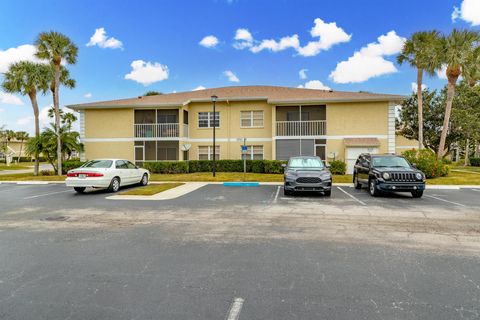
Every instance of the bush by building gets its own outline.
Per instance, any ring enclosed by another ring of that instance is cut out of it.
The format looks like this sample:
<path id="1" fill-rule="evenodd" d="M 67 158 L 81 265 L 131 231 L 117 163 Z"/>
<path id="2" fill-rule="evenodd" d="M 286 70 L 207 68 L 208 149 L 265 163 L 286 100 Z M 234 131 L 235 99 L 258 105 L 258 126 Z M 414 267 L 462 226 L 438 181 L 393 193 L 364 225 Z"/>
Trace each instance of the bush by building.
<path id="1" fill-rule="evenodd" d="M 480 167 L 480 157 L 475 157 L 473 158 L 468 159 L 470 160 L 470 162 L 471 166 Z"/>
<path id="2" fill-rule="evenodd" d="M 449 166 L 442 161 L 437 159 L 436 154 L 432 150 L 426 149 L 418 150 L 414 149 L 412 150 L 408 150 L 402 153 L 402 154 L 410 163 L 415 164 L 417 168 L 423 172 L 427 178 L 431 178 L 447 176 L 449 172 Z"/>
<path id="3" fill-rule="evenodd" d="M 342 161 L 338 160 L 334 160 L 334 161 L 329 162 L 330 168 L 331 173 L 337 175 L 345 175 L 347 167 L 346 163 Z"/>

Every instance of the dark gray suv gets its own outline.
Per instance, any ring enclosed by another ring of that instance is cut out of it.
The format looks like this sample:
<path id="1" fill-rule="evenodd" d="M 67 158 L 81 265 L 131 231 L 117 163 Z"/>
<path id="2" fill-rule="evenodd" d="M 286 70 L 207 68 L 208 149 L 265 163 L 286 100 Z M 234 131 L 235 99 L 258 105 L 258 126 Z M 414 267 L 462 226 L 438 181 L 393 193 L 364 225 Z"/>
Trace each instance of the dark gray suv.
<path id="1" fill-rule="evenodd" d="M 285 169 L 284 176 L 284 195 L 290 195 L 298 191 L 313 191 L 322 192 L 326 196 L 331 196 L 332 176 L 328 168 L 327 168 L 319 157 L 305 156 L 298 157 L 291 157 L 287 165 L 284 165 Z"/>

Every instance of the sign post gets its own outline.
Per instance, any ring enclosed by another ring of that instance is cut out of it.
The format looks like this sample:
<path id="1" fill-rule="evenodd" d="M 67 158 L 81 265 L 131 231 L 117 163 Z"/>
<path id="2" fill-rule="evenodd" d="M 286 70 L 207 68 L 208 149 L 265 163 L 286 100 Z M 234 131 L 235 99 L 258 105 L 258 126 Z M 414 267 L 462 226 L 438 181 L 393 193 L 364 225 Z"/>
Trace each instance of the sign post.
<path id="1" fill-rule="evenodd" d="M 243 145 L 241 147 L 242 155 L 244 162 L 243 160 L 244 170 L 244 180 L 245 182 L 246 168 L 246 161 L 248 148 L 246 144 L 246 138 L 243 138 Z"/>

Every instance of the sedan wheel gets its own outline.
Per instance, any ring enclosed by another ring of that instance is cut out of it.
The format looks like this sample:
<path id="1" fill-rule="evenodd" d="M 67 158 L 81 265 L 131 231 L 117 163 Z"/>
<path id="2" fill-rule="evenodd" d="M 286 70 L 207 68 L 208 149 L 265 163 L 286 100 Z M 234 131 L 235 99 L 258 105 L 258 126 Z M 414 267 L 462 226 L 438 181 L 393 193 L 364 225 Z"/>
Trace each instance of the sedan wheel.
<path id="1" fill-rule="evenodd" d="M 146 186 L 148 183 L 148 175 L 146 174 L 144 174 L 140 183 L 142 186 Z"/>
<path id="2" fill-rule="evenodd" d="M 74 190 L 78 193 L 84 193 L 84 192 L 86 188 L 84 187 L 74 187 Z"/>
<path id="3" fill-rule="evenodd" d="M 118 177 L 114 177 L 116 178 L 113 178 L 110 185 L 108 189 L 111 192 L 117 192 L 119 190 L 120 186 L 120 181 Z"/>

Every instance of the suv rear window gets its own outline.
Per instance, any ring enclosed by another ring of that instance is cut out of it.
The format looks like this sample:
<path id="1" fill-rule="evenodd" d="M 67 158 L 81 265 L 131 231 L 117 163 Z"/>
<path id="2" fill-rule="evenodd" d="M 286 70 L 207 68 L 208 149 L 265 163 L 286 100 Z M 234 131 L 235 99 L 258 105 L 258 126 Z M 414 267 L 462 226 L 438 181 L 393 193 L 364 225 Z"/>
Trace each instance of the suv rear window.
<path id="1" fill-rule="evenodd" d="M 93 160 L 89 161 L 83 165 L 81 166 L 84 168 L 110 168 L 112 165 L 112 160 Z"/>

